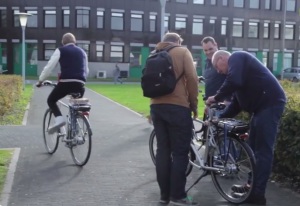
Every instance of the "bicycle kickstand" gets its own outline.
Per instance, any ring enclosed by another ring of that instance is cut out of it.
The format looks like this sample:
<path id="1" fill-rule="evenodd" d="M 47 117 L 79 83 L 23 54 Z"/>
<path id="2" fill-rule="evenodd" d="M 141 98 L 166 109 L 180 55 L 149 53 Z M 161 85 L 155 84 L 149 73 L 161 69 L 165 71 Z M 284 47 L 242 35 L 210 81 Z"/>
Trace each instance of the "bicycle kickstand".
<path id="1" fill-rule="evenodd" d="M 198 183 L 201 179 L 207 175 L 208 175 L 208 171 L 203 171 L 203 172 L 199 177 L 186 191 L 187 194 L 188 192 L 188 191 Z"/>

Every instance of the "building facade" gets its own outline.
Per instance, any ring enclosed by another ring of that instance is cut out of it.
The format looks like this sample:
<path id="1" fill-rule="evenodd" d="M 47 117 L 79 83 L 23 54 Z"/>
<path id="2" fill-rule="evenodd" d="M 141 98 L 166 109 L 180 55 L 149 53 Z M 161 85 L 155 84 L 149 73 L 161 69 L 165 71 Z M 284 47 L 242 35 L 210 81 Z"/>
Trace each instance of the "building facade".
<path id="1" fill-rule="evenodd" d="M 22 53 L 21 46 L 22 32 L 17 14 L 24 11 L 33 15 L 28 18 L 26 30 L 26 76 L 37 76 L 56 48 L 61 45 L 61 38 L 64 33 L 71 32 L 76 36 L 78 45 L 86 51 L 89 59 L 91 72 L 89 77 L 111 77 L 115 65 L 118 61 L 124 76 L 139 78 L 146 58 L 150 52 L 160 40 L 161 29 L 161 9 L 160 0 L 75 0 L 69 1 L 53 0 L 49 1 L 33 0 L 22 1 L 18 0 L 0 0 L 0 7 L 0 65 L 11 74 L 21 74 L 21 61 Z M 299 0 L 166 0 L 164 23 L 164 32 L 178 32 L 184 40 L 183 45 L 190 49 L 197 64 L 197 71 L 201 74 L 205 59 L 200 43 L 204 36 L 212 36 L 217 40 L 219 48 L 231 51 L 242 50 L 249 51 L 258 58 L 276 75 L 280 75 L 283 67 L 300 66 L 300 27 Z"/>

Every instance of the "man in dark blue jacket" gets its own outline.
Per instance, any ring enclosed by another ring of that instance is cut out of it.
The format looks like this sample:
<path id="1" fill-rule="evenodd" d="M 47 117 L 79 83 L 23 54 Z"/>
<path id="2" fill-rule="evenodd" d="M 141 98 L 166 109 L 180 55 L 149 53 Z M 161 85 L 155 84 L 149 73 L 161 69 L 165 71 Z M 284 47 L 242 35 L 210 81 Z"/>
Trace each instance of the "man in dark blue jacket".
<path id="1" fill-rule="evenodd" d="M 88 67 L 88 63 L 87 56 L 84 50 L 74 44 L 77 42 L 75 36 L 71 33 L 65 33 L 62 38 L 62 42 L 63 46 L 55 50 L 47 64 L 44 68 L 42 72 L 36 85 L 37 87 L 41 86 L 43 81 L 50 75 L 52 71 L 57 65 L 59 62 L 61 71 L 58 84 L 52 91 L 49 96 L 47 102 L 55 117 L 55 123 L 48 128 L 48 132 L 51 134 L 55 132 L 59 128 L 63 126 L 66 122 L 63 117 L 60 110 L 56 104 L 58 100 L 62 98 L 71 93 L 80 93 L 82 97 L 85 90 L 84 86 L 89 71 Z"/>
<path id="2" fill-rule="evenodd" d="M 218 90 L 222 85 L 227 75 L 218 73 L 212 64 L 212 57 L 215 52 L 218 51 L 218 47 L 217 43 L 214 38 L 210 36 L 207 36 L 202 39 L 201 44 L 203 48 L 203 51 L 207 57 L 205 61 L 205 66 L 204 75 L 203 75 L 205 79 L 205 94 L 204 99 L 206 99 L 210 96 L 211 96 L 215 95 Z M 231 100 L 231 95 L 229 96 L 224 98 L 224 99 L 227 105 Z"/>
<path id="3" fill-rule="evenodd" d="M 219 101 L 226 96 L 233 93 L 233 98 L 231 103 L 219 118 L 229 117 L 233 117 L 243 110 L 251 114 L 249 144 L 255 154 L 256 164 L 253 189 L 253 194 L 246 202 L 259 205 L 266 205 L 265 193 L 267 182 L 271 173 L 272 167 L 274 145 L 277 133 L 279 122 L 283 112 L 286 101 L 285 94 L 282 87 L 272 73 L 257 59 L 249 53 L 241 51 L 230 54 L 228 51 L 219 50 L 213 55 L 212 62 L 218 72 L 227 75 L 224 83 L 215 96 L 209 97 L 206 102 L 208 104 Z M 246 189 L 249 185 L 235 185 L 231 188 L 234 192 Z"/>

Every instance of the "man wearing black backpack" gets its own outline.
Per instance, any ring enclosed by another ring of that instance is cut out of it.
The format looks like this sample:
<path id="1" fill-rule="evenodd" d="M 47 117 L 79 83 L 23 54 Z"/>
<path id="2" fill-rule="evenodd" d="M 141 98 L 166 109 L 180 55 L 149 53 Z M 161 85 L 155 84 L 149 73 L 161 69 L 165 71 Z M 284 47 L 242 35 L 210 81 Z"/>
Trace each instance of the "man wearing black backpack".
<path id="1" fill-rule="evenodd" d="M 187 196 L 185 191 L 186 179 L 185 173 L 188 163 L 188 156 L 192 134 L 192 129 L 193 125 L 192 114 L 195 119 L 198 115 L 197 111 L 198 97 L 198 79 L 192 56 L 188 49 L 180 46 L 183 39 L 176 33 L 166 33 L 163 38 L 162 42 L 157 43 L 156 50 L 162 50 L 172 46 L 177 46 L 168 51 L 171 58 L 174 71 L 177 78 L 178 79 L 174 90 L 172 93 L 157 97 L 151 98 L 151 115 L 157 139 L 156 168 L 157 179 L 160 189 L 161 198 L 159 203 L 166 204 L 170 202 L 174 205 L 196 205 L 196 203 L 191 201 Z"/>

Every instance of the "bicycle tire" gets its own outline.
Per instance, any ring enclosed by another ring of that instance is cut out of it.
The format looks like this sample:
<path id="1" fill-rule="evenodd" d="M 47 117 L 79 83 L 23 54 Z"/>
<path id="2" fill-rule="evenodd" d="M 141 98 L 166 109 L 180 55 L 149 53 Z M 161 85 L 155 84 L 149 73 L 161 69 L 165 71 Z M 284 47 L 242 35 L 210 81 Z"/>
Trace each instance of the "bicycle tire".
<path id="1" fill-rule="evenodd" d="M 54 124 L 54 120 L 55 118 L 51 110 L 48 108 L 45 113 L 44 115 L 43 124 L 43 135 L 45 146 L 46 149 L 49 154 L 51 154 L 55 153 L 58 147 L 58 142 L 59 144 L 58 137 L 58 133 L 56 132 L 52 134 L 50 134 L 48 133 L 48 129 L 50 125 Z"/>
<path id="2" fill-rule="evenodd" d="M 86 116 L 81 114 L 77 114 L 76 117 L 76 127 L 78 131 L 76 131 L 76 135 L 75 138 L 74 136 L 75 144 L 73 140 L 72 145 L 70 148 L 72 158 L 75 164 L 79 166 L 84 166 L 88 161 L 90 157 L 92 145 L 92 133 L 89 121 Z M 72 130 L 71 133 L 72 135 Z"/>
<path id="3" fill-rule="evenodd" d="M 156 165 L 156 146 L 157 142 L 156 141 L 156 137 L 155 130 L 153 129 L 150 135 L 149 140 L 149 148 L 150 156 L 154 165 Z M 191 173 L 193 166 L 189 163 L 187 167 L 186 173 L 186 177 L 187 176 Z M 193 159 L 194 155 L 192 149 L 190 149 L 190 151 L 189 155 L 190 159 L 191 159 L 191 156 Z M 191 161 L 191 160 L 188 160 L 190 161 Z"/>
<path id="4" fill-rule="evenodd" d="M 209 165 L 214 167 L 223 168 L 223 172 L 211 171 L 212 180 L 217 190 L 221 196 L 229 202 L 236 204 L 240 204 L 246 201 L 251 194 L 253 189 L 255 170 L 255 157 L 249 145 L 245 141 L 231 135 L 228 136 L 227 143 L 223 135 L 219 135 L 217 141 L 218 148 L 226 148 L 227 146 L 224 147 L 224 145 L 228 144 L 226 155 L 219 149 L 214 148 L 209 158 Z M 245 190 L 238 193 L 232 191 L 232 185 L 244 185 L 248 183 L 251 183 L 249 188 Z"/>

